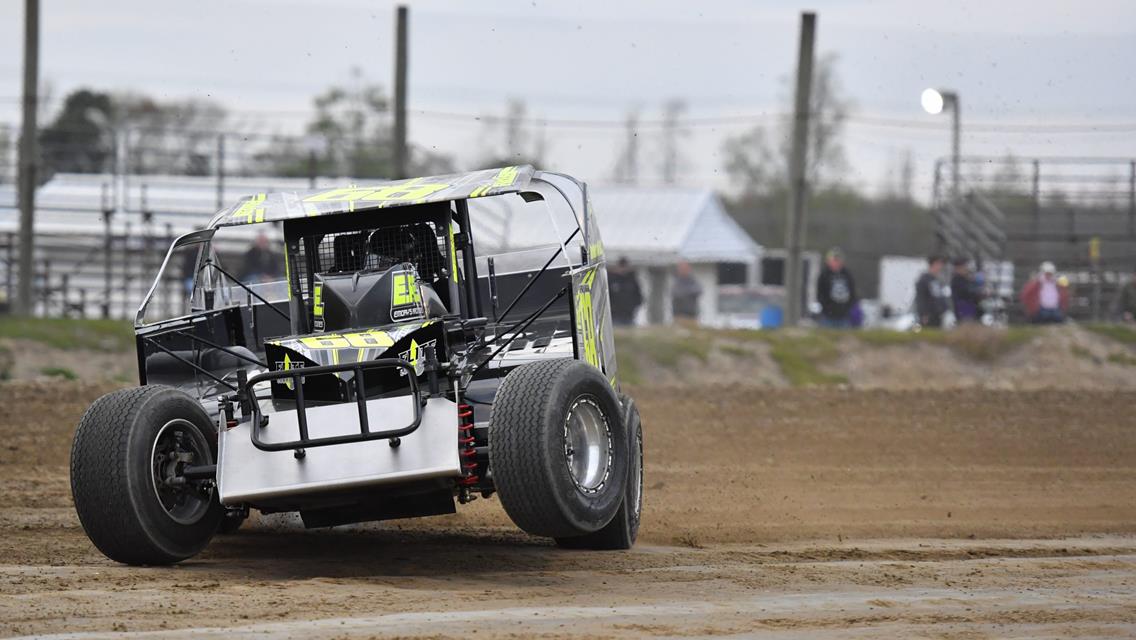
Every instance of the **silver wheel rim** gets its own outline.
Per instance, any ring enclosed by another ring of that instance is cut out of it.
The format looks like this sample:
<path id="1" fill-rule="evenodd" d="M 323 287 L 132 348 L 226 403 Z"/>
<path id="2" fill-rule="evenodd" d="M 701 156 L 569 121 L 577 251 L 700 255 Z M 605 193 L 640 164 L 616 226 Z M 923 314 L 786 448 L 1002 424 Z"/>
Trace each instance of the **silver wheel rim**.
<path id="1" fill-rule="evenodd" d="M 609 477 L 613 452 L 610 428 L 603 412 L 593 398 L 585 396 L 576 400 L 569 409 L 564 424 L 564 443 L 565 459 L 570 476 L 578 489 L 585 493 L 595 493 L 603 489 Z"/>
<path id="2" fill-rule="evenodd" d="M 213 489 L 209 485 L 185 483 L 180 472 L 185 466 L 212 464 L 212 459 L 208 444 L 197 428 L 187 420 L 178 418 L 164 424 L 154 439 L 151 454 L 151 477 L 153 489 L 159 505 L 170 518 L 179 524 L 192 525 L 203 518 L 211 505 Z"/>
<path id="3" fill-rule="evenodd" d="M 635 438 L 633 449 L 631 453 L 631 479 L 632 485 L 630 494 L 632 499 L 632 513 L 638 516 L 641 510 L 643 470 L 642 443 L 642 436 L 640 431 Z"/>

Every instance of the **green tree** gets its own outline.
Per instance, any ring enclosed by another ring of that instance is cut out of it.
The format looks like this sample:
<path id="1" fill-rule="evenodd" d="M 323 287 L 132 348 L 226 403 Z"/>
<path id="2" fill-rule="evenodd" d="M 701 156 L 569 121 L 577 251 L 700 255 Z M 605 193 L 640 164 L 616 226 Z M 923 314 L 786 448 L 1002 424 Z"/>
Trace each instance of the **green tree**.
<path id="1" fill-rule="evenodd" d="M 49 124 L 40 131 L 39 136 L 43 166 L 41 178 L 47 181 L 55 172 L 92 173 L 111 171 L 114 148 L 113 134 L 107 127 L 115 111 L 112 98 L 108 93 L 81 88 L 67 96 L 60 111 Z"/>

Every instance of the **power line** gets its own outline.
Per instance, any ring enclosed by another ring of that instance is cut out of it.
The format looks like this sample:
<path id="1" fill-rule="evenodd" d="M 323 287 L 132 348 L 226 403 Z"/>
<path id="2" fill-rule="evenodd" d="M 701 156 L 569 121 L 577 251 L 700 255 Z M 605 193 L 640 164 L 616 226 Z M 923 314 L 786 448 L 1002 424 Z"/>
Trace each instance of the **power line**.
<path id="1" fill-rule="evenodd" d="M 1136 132 L 1136 121 L 1091 123 L 1081 122 L 1038 122 L 1034 123 L 1016 122 L 981 121 L 965 123 L 966 132 L 1019 133 L 1050 133 L 1059 134 Z M 713 116 L 690 116 L 682 118 L 679 124 L 680 128 L 688 128 L 762 124 L 772 121 L 787 121 L 792 117 L 790 113 L 765 111 L 756 113 Z M 941 131 L 949 127 L 948 123 L 870 115 L 848 114 L 842 118 L 846 123 L 883 128 Z M 626 118 L 614 119 L 550 118 L 537 116 L 526 116 L 520 119 L 526 124 L 556 128 L 626 129 Z M 494 124 L 510 119 L 508 115 L 492 113 L 474 113 L 427 109 L 409 109 L 414 115 L 429 119 Z M 257 116 L 273 115 L 286 116 L 311 116 L 314 109 L 233 109 L 225 108 L 225 112 L 236 115 Z M 638 126 L 642 129 L 665 129 L 672 124 L 667 117 L 652 119 L 639 119 Z M 0 102 L 20 102 L 18 97 L 0 96 Z M 821 114 L 811 113 L 815 117 Z"/>

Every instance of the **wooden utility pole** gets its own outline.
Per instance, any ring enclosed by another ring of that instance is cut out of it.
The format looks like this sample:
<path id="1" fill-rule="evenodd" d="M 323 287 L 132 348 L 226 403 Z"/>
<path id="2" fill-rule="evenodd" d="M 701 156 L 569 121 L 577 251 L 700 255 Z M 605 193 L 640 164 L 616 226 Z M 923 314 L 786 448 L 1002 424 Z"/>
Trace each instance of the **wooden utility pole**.
<path id="1" fill-rule="evenodd" d="M 25 0 L 24 75 L 23 80 L 22 128 L 19 148 L 19 176 L 18 180 L 20 216 L 19 239 L 19 280 L 16 309 L 18 314 L 31 315 L 34 311 L 34 221 L 38 158 L 37 131 L 39 31 L 39 0 Z"/>
<path id="2" fill-rule="evenodd" d="M 407 77 L 408 57 L 407 36 L 408 8 L 404 6 L 397 6 L 394 96 L 393 169 L 395 174 L 394 178 L 408 178 L 407 117 L 406 111 L 407 97 Z"/>
<path id="3" fill-rule="evenodd" d="M 788 326 L 796 325 L 801 320 L 803 300 L 802 248 L 804 244 L 807 208 L 807 174 L 806 170 L 809 127 L 809 118 L 816 19 L 815 13 L 805 12 L 801 14 L 801 23 L 790 166 L 790 190 L 788 202 L 786 233 L 786 257 L 785 270 L 786 306 L 785 321 Z"/>

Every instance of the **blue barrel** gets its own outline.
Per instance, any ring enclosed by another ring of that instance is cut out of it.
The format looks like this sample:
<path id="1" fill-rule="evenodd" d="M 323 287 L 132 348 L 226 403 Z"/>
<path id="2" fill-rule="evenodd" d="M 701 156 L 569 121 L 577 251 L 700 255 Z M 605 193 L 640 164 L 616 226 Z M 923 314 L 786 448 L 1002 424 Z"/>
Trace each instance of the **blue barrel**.
<path id="1" fill-rule="evenodd" d="M 783 311 L 781 307 L 774 305 L 763 307 L 760 313 L 759 318 L 760 325 L 762 329 L 775 329 L 781 327 L 783 323 Z"/>

